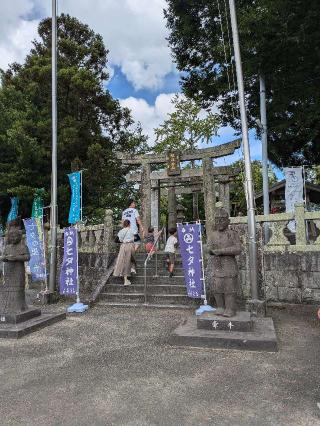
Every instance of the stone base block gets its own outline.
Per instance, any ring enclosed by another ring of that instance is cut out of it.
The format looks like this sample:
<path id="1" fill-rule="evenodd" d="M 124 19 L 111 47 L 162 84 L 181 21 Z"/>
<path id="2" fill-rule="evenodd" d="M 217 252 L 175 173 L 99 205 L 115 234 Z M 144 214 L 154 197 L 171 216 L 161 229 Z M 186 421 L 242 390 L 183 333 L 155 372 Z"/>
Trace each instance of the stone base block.
<path id="1" fill-rule="evenodd" d="M 183 324 L 175 329 L 171 335 L 168 342 L 171 346 L 202 348 L 227 349 L 276 352 L 278 348 L 276 335 L 272 318 L 257 318 L 253 319 L 253 328 L 251 332 L 231 331 L 215 331 L 197 328 L 197 318 L 190 318 Z"/>
<path id="2" fill-rule="evenodd" d="M 0 321 L 1 323 L 10 324 L 17 324 L 31 319 L 35 317 L 37 317 L 41 315 L 41 311 L 40 309 L 32 308 L 28 308 L 27 310 L 17 313 L 1 313 L 0 311 Z"/>
<path id="3" fill-rule="evenodd" d="M 197 328 L 209 330 L 217 332 L 222 331 L 229 331 L 236 332 L 234 331 L 248 332 L 252 330 L 252 322 L 250 313 L 243 311 L 239 311 L 235 317 L 229 318 L 219 316 L 209 312 L 203 314 L 197 318 Z"/>
<path id="4" fill-rule="evenodd" d="M 246 311 L 250 312 L 252 317 L 265 317 L 266 313 L 266 304 L 264 300 L 254 299 L 250 299 L 246 301 Z"/>
<path id="5" fill-rule="evenodd" d="M 0 323 L 0 338 L 8 338 L 17 339 L 36 331 L 40 329 L 53 324 L 66 318 L 66 313 L 64 312 L 62 313 L 43 313 L 39 316 L 33 318 L 18 324 L 10 324 Z"/>

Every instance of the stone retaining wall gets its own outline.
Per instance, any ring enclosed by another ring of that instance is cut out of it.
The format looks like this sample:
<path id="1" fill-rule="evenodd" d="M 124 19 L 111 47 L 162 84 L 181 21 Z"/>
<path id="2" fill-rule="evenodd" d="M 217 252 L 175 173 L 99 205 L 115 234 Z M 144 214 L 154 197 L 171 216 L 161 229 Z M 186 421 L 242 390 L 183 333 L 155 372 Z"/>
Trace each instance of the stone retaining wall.
<path id="1" fill-rule="evenodd" d="M 320 303 L 320 252 L 297 252 L 295 253 L 265 253 L 264 260 L 265 271 L 264 275 L 265 279 L 265 289 L 266 299 L 269 301 L 297 303 Z"/>

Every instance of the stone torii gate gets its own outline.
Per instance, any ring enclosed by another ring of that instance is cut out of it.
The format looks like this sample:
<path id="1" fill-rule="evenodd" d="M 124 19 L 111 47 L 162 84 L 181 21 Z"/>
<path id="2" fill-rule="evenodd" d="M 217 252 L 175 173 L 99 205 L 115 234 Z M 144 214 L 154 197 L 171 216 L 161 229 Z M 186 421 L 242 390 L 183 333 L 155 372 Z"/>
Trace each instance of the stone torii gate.
<path id="1" fill-rule="evenodd" d="M 151 187 L 151 225 L 158 229 L 159 224 L 158 221 L 159 214 L 158 216 L 159 193 L 160 189 L 165 189 L 167 197 L 170 194 L 168 201 L 170 211 L 175 211 L 174 202 L 172 199 L 172 188 L 174 188 L 174 195 L 189 194 L 203 192 L 203 171 L 201 167 L 196 169 L 185 169 L 181 171 L 181 176 L 179 177 L 169 179 L 167 175 L 166 171 L 155 171 L 150 173 Z M 228 166 L 224 166 L 220 167 L 212 167 L 212 176 L 215 183 L 218 184 L 219 199 L 225 208 L 230 212 L 230 195 L 229 186 L 234 177 L 239 174 L 240 169 Z M 141 182 L 142 180 L 140 172 L 134 172 L 127 175 L 126 178 L 127 182 Z"/>
<path id="2" fill-rule="evenodd" d="M 159 224 L 157 219 L 153 216 L 151 221 L 151 211 L 158 211 L 159 195 L 159 181 L 166 181 L 168 188 L 168 206 L 170 221 L 169 226 L 175 223 L 176 206 L 175 187 L 176 184 L 189 179 L 198 177 L 202 177 L 206 220 L 207 226 L 207 234 L 209 239 L 213 224 L 215 212 L 216 193 L 215 188 L 215 177 L 226 175 L 226 184 L 234 174 L 232 167 L 213 167 L 212 160 L 232 154 L 240 147 L 241 139 L 236 139 L 234 141 L 213 147 L 183 152 L 179 156 L 179 161 L 173 165 L 170 157 L 171 153 L 165 154 L 148 154 L 132 156 L 127 154 L 117 154 L 117 158 L 125 165 L 141 165 L 141 172 L 136 172 L 127 176 L 127 181 L 141 182 L 141 211 L 142 221 L 145 227 L 152 225 L 158 228 Z M 180 169 L 180 161 L 197 161 L 202 159 L 202 169 Z M 168 164 L 169 166 L 166 170 L 151 172 L 151 164 Z M 174 172 L 170 174 L 170 167 L 172 172 L 175 166 Z"/>

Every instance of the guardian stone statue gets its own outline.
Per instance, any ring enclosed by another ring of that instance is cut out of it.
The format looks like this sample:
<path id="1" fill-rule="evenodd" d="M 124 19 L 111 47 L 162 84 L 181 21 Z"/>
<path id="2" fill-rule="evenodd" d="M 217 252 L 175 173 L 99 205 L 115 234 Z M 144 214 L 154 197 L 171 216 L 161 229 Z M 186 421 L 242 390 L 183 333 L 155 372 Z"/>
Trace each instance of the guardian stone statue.
<path id="1" fill-rule="evenodd" d="M 25 269 L 24 262 L 30 260 L 30 256 L 28 248 L 22 238 L 22 231 L 20 230 L 18 221 L 13 221 L 8 224 L 8 229 L 6 235 L 4 252 L 1 259 L 4 263 L 4 270 L 3 285 L 1 285 L 0 294 L 0 310 L 1 314 L 7 313 L 14 314 L 20 313 L 28 309 L 25 298 Z"/>
<path id="2" fill-rule="evenodd" d="M 224 208 L 217 208 L 215 216 L 215 228 L 212 234 L 212 239 L 208 246 L 209 252 L 209 256 L 206 273 L 208 286 L 213 290 L 217 308 L 216 315 L 221 315 L 225 317 L 232 317 L 236 315 L 236 297 L 238 286 L 238 268 L 235 256 L 240 254 L 241 250 L 241 244 L 240 239 L 237 233 L 229 228 L 229 214 Z"/>

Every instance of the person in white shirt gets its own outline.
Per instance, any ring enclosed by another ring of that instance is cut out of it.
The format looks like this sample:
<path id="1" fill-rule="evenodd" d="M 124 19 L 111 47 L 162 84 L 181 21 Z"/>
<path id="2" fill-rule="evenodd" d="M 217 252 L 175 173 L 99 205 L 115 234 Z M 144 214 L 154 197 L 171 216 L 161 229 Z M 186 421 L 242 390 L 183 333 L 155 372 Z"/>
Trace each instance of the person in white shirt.
<path id="1" fill-rule="evenodd" d="M 136 208 L 136 204 L 134 200 L 130 199 L 128 203 L 128 208 L 123 211 L 122 216 L 122 223 L 126 220 L 130 220 L 130 228 L 134 235 L 134 241 L 135 251 L 137 250 L 139 246 L 141 241 L 141 236 L 140 238 L 139 231 L 140 231 L 142 235 L 143 238 L 144 234 L 144 231 L 138 210 Z M 138 229 L 138 225 L 139 227 L 141 229 Z"/>
<path id="2" fill-rule="evenodd" d="M 121 243 L 120 248 L 115 267 L 113 274 L 115 276 L 119 276 L 124 277 L 124 285 L 126 286 L 132 284 L 128 278 L 132 272 L 132 264 L 135 263 L 134 254 L 134 235 L 131 229 L 129 220 L 124 220 L 123 227 L 118 233 L 118 237 Z"/>
<path id="3" fill-rule="evenodd" d="M 170 235 L 165 246 L 166 260 L 168 266 L 169 276 L 170 278 L 173 277 L 175 259 L 175 255 L 176 249 L 178 245 L 178 240 L 176 236 L 176 232 L 177 232 L 175 228 L 172 228 L 168 230 Z"/>

